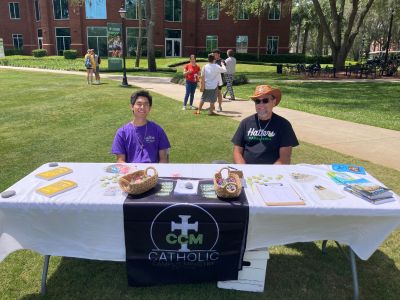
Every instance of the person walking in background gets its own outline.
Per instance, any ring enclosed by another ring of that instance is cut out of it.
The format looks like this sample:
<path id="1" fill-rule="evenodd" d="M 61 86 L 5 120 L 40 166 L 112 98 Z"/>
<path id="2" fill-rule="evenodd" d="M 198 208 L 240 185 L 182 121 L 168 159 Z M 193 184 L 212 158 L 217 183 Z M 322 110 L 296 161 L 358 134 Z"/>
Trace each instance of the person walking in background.
<path id="1" fill-rule="evenodd" d="M 234 50 L 230 49 L 226 52 L 228 57 L 225 61 L 226 67 L 227 72 L 224 75 L 224 76 L 226 83 L 226 90 L 222 98 L 226 98 L 228 92 L 230 96 L 230 100 L 235 100 L 235 97 L 233 89 L 233 83 L 236 65 L 236 58 L 232 55 L 234 55 Z"/>
<path id="2" fill-rule="evenodd" d="M 93 82 L 93 71 L 96 67 L 96 64 L 90 48 L 89 50 L 88 48 L 87 53 L 84 58 L 84 62 L 87 72 L 87 84 L 92 84 Z"/>
<path id="3" fill-rule="evenodd" d="M 196 109 L 193 105 L 194 95 L 197 87 L 197 83 L 199 79 L 200 68 L 196 63 L 196 57 L 193 53 L 190 56 L 190 62 L 184 66 L 183 73 L 185 77 L 186 81 L 186 91 L 183 104 L 182 110 L 185 110 L 189 96 L 190 96 L 190 109 Z"/>
<path id="4" fill-rule="evenodd" d="M 214 108 L 218 95 L 218 85 L 221 78 L 221 74 L 226 72 L 225 64 L 223 62 L 221 67 L 215 63 L 215 57 L 211 52 L 208 56 L 208 62 L 202 69 L 201 75 L 203 80 L 204 76 L 204 89 L 198 109 L 195 113 L 197 115 L 201 113 L 201 110 L 205 102 L 210 102 L 209 115 L 214 115 Z"/>
<path id="5" fill-rule="evenodd" d="M 101 60 L 100 56 L 95 53 L 94 49 L 92 49 L 92 51 L 96 65 L 96 68 L 94 69 L 96 84 L 100 84 L 100 76 L 99 71 Z"/>
<path id="6" fill-rule="evenodd" d="M 221 74 L 220 76 L 218 86 L 217 96 L 218 100 L 219 107 L 218 107 L 217 111 L 220 112 L 222 111 L 222 92 L 221 92 L 223 85 L 223 79 Z M 221 66 L 225 63 L 223 59 L 221 59 L 220 54 L 221 54 L 220 50 L 216 49 L 212 51 L 215 58 L 215 63 L 220 66 Z"/>

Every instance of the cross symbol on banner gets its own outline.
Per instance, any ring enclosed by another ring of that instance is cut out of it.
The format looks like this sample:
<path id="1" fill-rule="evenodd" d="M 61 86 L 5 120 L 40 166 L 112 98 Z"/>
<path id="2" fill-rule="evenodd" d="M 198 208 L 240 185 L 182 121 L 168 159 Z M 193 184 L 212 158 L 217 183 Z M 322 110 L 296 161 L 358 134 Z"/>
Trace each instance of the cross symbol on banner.
<path id="1" fill-rule="evenodd" d="M 198 222 L 193 223 L 189 223 L 188 219 L 192 216 L 190 215 L 178 215 L 181 220 L 181 223 L 177 223 L 173 221 L 171 221 L 171 231 L 179 230 L 181 231 L 181 235 L 186 236 L 188 236 L 188 231 L 193 229 L 196 233 L 198 230 Z M 189 250 L 187 247 L 187 241 L 186 243 L 182 243 L 180 248 L 179 251 L 188 252 Z"/>

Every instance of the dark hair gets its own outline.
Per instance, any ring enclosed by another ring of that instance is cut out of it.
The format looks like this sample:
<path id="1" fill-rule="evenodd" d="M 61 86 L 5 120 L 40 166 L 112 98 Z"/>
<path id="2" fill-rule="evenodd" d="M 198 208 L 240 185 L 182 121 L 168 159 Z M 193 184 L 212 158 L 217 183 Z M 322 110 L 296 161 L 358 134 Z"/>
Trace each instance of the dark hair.
<path id="1" fill-rule="evenodd" d="M 131 105 L 134 105 L 138 97 L 143 97 L 147 98 L 149 103 L 150 107 L 152 106 L 152 96 L 148 93 L 150 92 L 143 90 L 141 90 L 136 92 L 131 95 L 131 100 L 130 98 Z"/>
<path id="2" fill-rule="evenodd" d="M 209 54 L 208 55 L 208 62 L 210 62 L 210 63 L 214 61 L 215 59 L 214 55 L 211 53 Z"/>
<path id="3" fill-rule="evenodd" d="M 214 53 L 222 54 L 221 53 L 221 51 L 219 49 L 215 49 L 211 52 Z"/>
<path id="4" fill-rule="evenodd" d="M 227 55 L 230 57 L 234 55 L 234 51 L 232 49 L 228 49 L 230 50 L 227 50 Z"/>

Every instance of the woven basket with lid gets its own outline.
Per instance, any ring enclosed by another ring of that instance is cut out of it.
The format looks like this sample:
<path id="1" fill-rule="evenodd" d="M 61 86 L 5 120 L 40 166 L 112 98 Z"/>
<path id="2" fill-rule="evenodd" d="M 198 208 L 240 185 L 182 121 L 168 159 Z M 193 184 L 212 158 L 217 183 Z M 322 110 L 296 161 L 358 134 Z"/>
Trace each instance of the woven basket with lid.
<path id="1" fill-rule="evenodd" d="M 118 182 L 121 189 L 125 192 L 135 195 L 141 194 L 146 192 L 153 188 L 157 184 L 158 180 L 158 175 L 157 170 L 153 167 L 149 167 L 144 170 L 139 170 L 132 173 L 127 174 L 121 177 Z M 153 175 L 149 174 L 148 170 L 153 170 Z M 138 181 L 138 179 L 144 177 L 144 179 Z"/>
<path id="2" fill-rule="evenodd" d="M 241 192 L 242 188 L 242 184 L 240 179 L 238 175 L 229 169 L 227 168 L 223 168 L 214 174 L 214 188 L 216 193 L 218 197 L 225 198 L 235 198 L 239 196 Z M 225 176 L 221 173 L 225 170 L 227 170 L 227 175 Z"/>

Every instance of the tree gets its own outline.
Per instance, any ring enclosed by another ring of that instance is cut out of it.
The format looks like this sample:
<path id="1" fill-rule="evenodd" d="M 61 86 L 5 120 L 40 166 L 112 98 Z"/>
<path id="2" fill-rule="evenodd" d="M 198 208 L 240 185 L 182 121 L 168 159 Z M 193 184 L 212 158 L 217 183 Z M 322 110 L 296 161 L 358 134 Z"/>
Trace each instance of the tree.
<path id="1" fill-rule="evenodd" d="M 334 66 L 339 70 L 343 70 L 347 56 L 357 36 L 367 14 L 375 0 L 353 0 L 346 5 L 346 0 L 329 0 L 330 15 L 325 14 L 321 6 L 321 3 L 328 0 L 312 0 L 322 28 L 325 36 L 330 46 L 332 53 Z M 333 25 L 329 26 L 328 20 L 330 16 Z"/>
<path id="2" fill-rule="evenodd" d="M 250 14 L 258 18 L 257 39 L 257 60 L 260 56 L 261 38 L 261 31 L 262 21 L 265 16 L 265 12 L 267 12 L 270 7 L 281 2 L 285 2 L 282 6 L 282 11 L 285 12 L 290 8 L 291 0 L 282 1 L 278 0 L 201 0 L 203 8 L 205 8 L 211 4 L 219 4 L 220 8 L 225 11 L 226 14 L 231 16 L 236 19 L 240 11 L 245 10 Z"/>

